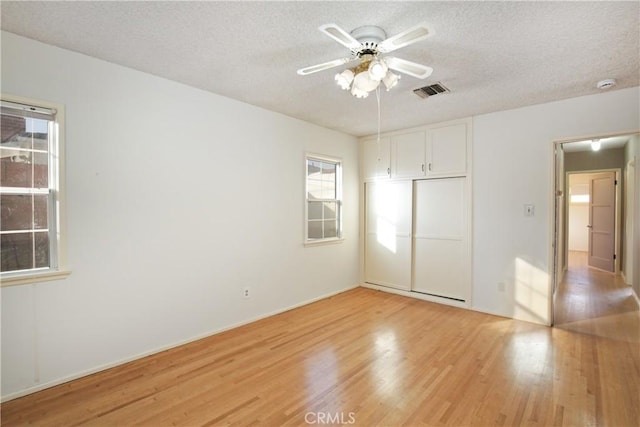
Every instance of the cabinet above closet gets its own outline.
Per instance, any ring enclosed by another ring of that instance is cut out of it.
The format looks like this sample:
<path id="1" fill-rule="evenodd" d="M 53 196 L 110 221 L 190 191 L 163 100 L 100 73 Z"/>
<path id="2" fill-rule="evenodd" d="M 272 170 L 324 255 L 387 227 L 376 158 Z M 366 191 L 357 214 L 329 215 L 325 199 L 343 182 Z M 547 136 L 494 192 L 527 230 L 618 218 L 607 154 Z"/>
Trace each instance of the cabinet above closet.
<path id="1" fill-rule="evenodd" d="M 363 180 L 394 179 L 414 179 L 434 177 L 465 176 L 468 172 L 471 141 L 471 118 L 438 125 L 433 125 L 381 135 L 380 140 L 376 137 L 363 139 L 361 143 L 362 150 Z"/>

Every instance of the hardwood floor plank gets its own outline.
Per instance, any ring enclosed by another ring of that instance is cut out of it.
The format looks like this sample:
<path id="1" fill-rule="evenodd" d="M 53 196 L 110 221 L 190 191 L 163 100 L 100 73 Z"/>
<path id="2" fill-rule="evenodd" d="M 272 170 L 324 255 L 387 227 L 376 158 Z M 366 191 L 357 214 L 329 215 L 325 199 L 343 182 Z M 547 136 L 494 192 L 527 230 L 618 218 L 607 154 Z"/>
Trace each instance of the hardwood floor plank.
<path id="1" fill-rule="evenodd" d="M 637 398 L 640 393 L 640 344 L 632 336 L 638 317 L 638 310 L 606 315 L 603 323 L 613 322 L 618 333 L 602 337 L 603 331 L 614 326 L 591 321 L 590 334 L 568 328 L 550 328 L 362 288 L 358 288 L 325 300 L 18 399 L 1 405 L 2 426 L 37 425 L 41 426 L 82 425 L 94 426 L 305 425 L 321 416 L 334 425 L 353 419 L 355 425 L 504 426 L 520 425 L 539 426 L 637 426 L 640 420 Z"/>

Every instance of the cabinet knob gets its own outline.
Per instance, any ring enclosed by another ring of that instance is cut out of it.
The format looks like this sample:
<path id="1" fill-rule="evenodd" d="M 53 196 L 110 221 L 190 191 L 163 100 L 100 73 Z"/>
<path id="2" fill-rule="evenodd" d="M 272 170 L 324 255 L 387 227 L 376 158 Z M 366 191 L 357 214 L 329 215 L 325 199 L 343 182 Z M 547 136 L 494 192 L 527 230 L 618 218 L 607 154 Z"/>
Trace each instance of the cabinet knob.
<path id="1" fill-rule="evenodd" d="M 387 168 L 387 175 L 391 176 L 390 175 L 390 168 Z"/>
<path id="2" fill-rule="evenodd" d="M 432 164 L 430 163 L 428 163 L 428 170 L 431 171 L 432 169 Z"/>
<path id="3" fill-rule="evenodd" d="M 425 166 L 426 165 L 422 164 L 422 172 L 426 171 L 425 170 Z"/>

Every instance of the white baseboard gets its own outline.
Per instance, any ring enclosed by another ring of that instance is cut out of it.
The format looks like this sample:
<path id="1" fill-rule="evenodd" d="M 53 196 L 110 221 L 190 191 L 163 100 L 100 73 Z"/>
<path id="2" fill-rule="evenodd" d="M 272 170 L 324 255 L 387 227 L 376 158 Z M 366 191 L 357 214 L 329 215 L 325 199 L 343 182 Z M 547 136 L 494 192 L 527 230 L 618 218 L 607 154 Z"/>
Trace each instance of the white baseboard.
<path id="1" fill-rule="evenodd" d="M 4 402 L 28 395 L 49 388 L 93 374 L 118 366 L 189 343 L 193 342 L 245 325 L 319 301 L 348 291 L 357 288 L 357 285 L 351 287 L 313 298 L 294 305 L 258 316 L 196 336 L 166 345 L 125 358 L 73 374 L 2 396 L 0 401 Z"/>
<path id="2" fill-rule="evenodd" d="M 460 308 L 471 309 L 470 305 L 466 302 L 458 301 L 452 299 L 414 292 L 378 285 L 368 283 L 364 283 L 360 286 L 367 288 L 414 298 L 456 307 Z"/>
<path id="3" fill-rule="evenodd" d="M 634 288 L 632 286 L 631 288 L 632 294 L 635 298 L 635 300 L 637 301 L 639 308 L 640 306 L 640 299 L 637 293 L 636 293 Z"/>
<path id="4" fill-rule="evenodd" d="M 632 294 L 637 302 L 640 307 L 640 299 L 638 295 L 635 291 L 631 282 L 632 281 L 628 281 L 624 273 L 624 271 L 621 272 L 621 277 L 625 284 L 629 286 L 631 289 Z"/>
<path id="5" fill-rule="evenodd" d="M 362 287 L 400 295 L 422 300 L 469 310 L 503 318 L 521 321 L 544 326 L 550 326 L 549 323 L 538 322 L 531 320 L 520 319 L 497 312 L 489 310 L 481 309 L 474 307 L 468 303 L 430 295 L 382 286 L 366 283 L 361 283 Z"/>

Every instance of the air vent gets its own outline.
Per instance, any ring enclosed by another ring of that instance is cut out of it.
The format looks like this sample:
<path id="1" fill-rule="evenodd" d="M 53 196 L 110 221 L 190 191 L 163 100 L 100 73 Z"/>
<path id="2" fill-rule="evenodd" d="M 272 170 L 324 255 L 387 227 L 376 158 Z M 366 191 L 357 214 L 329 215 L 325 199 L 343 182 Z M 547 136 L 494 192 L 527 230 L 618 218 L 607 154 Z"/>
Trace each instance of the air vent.
<path id="1" fill-rule="evenodd" d="M 451 91 L 439 82 L 437 83 L 417 89 L 416 88 L 413 92 L 422 98 L 427 98 L 431 96 L 438 95 L 438 94 L 450 92 Z"/>

